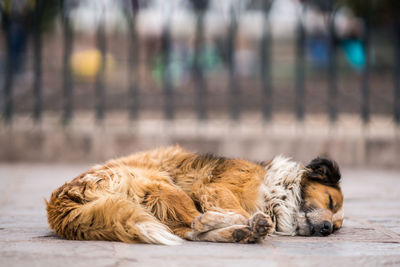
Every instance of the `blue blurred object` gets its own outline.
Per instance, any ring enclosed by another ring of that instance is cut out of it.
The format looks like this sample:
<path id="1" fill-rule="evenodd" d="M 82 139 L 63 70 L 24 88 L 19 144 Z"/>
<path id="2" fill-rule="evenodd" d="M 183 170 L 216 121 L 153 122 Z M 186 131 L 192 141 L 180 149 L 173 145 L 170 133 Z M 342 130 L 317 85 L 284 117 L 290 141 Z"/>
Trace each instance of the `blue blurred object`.
<path id="1" fill-rule="evenodd" d="M 330 49 L 331 49 L 329 41 L 326 37 L 322 36 L 313 36 L 309 38 L 308 45 L 308 50 L 311 57 L 312 62 L 318 67 L 326 66 L 327 65 L 329 61 Z"/>
<path id="2" fill-rule="evenodd" d="M 365 48 L 361 40 L 355 39 L 348 39 L 342 41 L 341 44 L 344 50 L 347 59 L 351 66 L 355 68 L 360 71 L 364 69 L 366 59 L 365 56 Z"/>

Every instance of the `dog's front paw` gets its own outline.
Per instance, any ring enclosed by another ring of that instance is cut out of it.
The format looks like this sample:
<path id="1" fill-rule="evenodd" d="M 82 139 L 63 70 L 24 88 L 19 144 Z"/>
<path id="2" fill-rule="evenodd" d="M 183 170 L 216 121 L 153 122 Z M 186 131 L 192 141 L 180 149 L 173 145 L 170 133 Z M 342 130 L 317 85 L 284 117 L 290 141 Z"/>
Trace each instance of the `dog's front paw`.
<path id="1" fill-rule="evenodd" d="M 254 214 L 252 218 L 249 220 L 249 224 L 255 238 L 262 240 L 265 236 L 270 235 L 274 232 L 275 227 L 271 217 L 263 213 L 259 212 L 259 213 Z"/>
<path id="2" fill-rule="evenodd" d="M 243 227 L 233 231 L 233 237 L 235 242 L 240 243 L 244 243 L 242 244 L 249 243 L 255 243 L 256 241 L 253 236 L 252 229 L 251 231 L 250 227 Z"/>

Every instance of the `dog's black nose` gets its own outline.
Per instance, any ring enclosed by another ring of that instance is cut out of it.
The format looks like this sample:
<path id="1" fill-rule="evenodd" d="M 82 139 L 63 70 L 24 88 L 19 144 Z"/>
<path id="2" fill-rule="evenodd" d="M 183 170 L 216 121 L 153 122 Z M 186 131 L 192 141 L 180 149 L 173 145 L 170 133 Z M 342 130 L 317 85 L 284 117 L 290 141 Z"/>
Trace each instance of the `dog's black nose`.
<path id="1" fill-rule="evenodd" d="M 328 221 L 324 221 L 321 229 L 320 232 L 323 236 L 326 236 L 332 233 L 332 224 Z"/>

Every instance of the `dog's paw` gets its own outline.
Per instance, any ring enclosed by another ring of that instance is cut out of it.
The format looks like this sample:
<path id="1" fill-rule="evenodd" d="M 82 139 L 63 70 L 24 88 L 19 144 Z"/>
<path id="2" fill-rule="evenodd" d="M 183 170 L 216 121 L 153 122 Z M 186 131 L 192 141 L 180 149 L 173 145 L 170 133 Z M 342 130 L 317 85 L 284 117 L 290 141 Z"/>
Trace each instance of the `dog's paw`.
<path id="1" fill-rule="evenodd" d="M 258 238 L 256 238 L 252 230 L 249 226 L 244 226 L 244 227 L 237 229 L 234 230 L 232 234 L 234 242 L 240 243 L 244 244 L 255 243 L 259 241 Z"/>
<path id="2" fill-rule="evenodd" d="M 274 224 L 271 218 L 267 215 L 263 213 L 259 212 L 260 213 L 257 213 L 249 220 L 249 224 L 254 236 L 258 239 L 262 239 L 266 236 L 272 234 L 274 230 Z"/>
<path id="3" fill-rule="evenodd" d="M 245 227 L 240 228 L 233 231 L 233 238 L 235 242 L 246 244 L 244 243 L 255 243 L 262 242 L 266 236 L 272 234 L 274 230 L 274 224 L 270 217 L 263 213 L 259 212 L 252 216 L 252 217 L 249 221 L 249 225 Z"/>

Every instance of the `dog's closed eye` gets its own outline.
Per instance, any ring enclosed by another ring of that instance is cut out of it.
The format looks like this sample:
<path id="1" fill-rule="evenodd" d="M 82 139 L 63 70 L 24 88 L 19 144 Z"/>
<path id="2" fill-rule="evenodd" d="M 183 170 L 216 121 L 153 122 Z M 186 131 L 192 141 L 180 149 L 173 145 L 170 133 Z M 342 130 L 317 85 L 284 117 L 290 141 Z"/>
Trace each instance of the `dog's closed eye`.
<path id="1" fill-rule="evenodd" d="M 334 204 L 333 206 L 333 201 L 331 195 L 329 195 L 329 209 L 332 210 L 333 210 Z"/>

